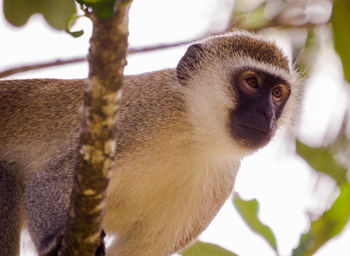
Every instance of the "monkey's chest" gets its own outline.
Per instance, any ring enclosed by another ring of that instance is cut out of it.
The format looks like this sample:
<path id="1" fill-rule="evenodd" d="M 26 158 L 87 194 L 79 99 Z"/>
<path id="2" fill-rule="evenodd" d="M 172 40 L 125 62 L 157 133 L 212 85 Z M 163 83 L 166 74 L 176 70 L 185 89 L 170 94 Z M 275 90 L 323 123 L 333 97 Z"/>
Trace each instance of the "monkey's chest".
<path id="1" fill-rule="evenodd" d="M 111 181 L 107 205 L 107 212 L 104 223 L 106 230 L 117 234 L 119 238 L 133 236 L 139 239 L 157 239 L 160 243 L 171 243 L 176 250 L 184 246 L 199 234 L 209 223 L 232 191 L 235 176 L 237 168 L 233 162 L 222 163 L 216 166 L 210 166 L 203 163 L 182 159 L 189 159 L 180 157 L 163 158 L 159 156 L 158 161 L 150 161 L 146 158 L 141 159 L 136 156 L 132 162 L 124 165 L 122 160 Z"/>

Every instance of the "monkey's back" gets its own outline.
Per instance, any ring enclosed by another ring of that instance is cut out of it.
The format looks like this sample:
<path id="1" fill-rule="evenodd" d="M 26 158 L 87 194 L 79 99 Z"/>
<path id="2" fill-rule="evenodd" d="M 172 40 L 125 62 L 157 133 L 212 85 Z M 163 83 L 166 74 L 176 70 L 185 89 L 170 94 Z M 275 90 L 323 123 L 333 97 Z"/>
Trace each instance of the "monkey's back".
<path id="1" fill-rule="evenodd" d="M 29 80 L 16 80 L 0 81 L 0 158 L 5 161 L 14 162 L 24 172 L 29 173 L 40 170 L 47 161 L 53 156 L 58 153 L 60 149 L 72 141 L 77 135 L 79 131 L 81 119 L 78 111 L 83 99 L 84 80 L 78 80 L 33 79 Z"/>
<path id="2" fill-rule="evenodd" d="M 75 143 L 76 139 L 79 134 L 81 123 L 81 115 L 79 109 L 82 105 L 84 94 L 84 80 L 34 79 L 27 80 L 10 80 L 0 81 L 0 158 L 8 161 L 17 163 L 19 167 L 30 173 L 39 169 L 45 164 L 50 157 L 55 155 L 69 143 Z M 169 83 L 174 74 L 169 71 L 163 71 L 136 76 L 125 77 L 124 85 L 119 113 L 118 126 L 118 146 L 117 152 L 121 152 L 141 146 L 143 142 L 151 140 L 155 130 L 159 133 L 159 128 L 166 129 L 167 123 L 178 119 L 183 107 L 183 103 L 176 93 L 169 88 Z"/>

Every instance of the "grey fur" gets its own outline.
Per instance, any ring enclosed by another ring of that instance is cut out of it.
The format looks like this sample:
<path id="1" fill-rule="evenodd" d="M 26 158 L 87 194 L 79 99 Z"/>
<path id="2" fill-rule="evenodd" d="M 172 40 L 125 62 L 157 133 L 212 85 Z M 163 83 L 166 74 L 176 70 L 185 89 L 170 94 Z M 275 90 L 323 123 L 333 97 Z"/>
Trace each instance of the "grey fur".
<path id="1" fill-rule="evenodd" d="M 0 230 L 0 255 L 17 255 L 19 252 L 19 244 L 20 232 L 22 223 L 23 205 L 21 198 L 22 197 L 22 193 L 20 185 L 20 182 L 13 169 L 13 166 L 7 163 L 2 161 L 0 164 Z"/>
<path id="2" fill-rule="evenodd" d="M 77 153 L 74 147 L 70 147 L 63 150 L 57 157 L 53 158 L 43 170 L 36 173 L 30 178 L 26 184 L 24 196 L 24 203 L 26 211 L 26 218 L 29 231 L 33 241 L 40 254 L 44 255 L 48 253 L 57 246 L 61 235 L 64 231 L 68 217 L 68 211 L 70 202 L 70 198 L 73 185 L 73 172 L 76 165 Z"/>

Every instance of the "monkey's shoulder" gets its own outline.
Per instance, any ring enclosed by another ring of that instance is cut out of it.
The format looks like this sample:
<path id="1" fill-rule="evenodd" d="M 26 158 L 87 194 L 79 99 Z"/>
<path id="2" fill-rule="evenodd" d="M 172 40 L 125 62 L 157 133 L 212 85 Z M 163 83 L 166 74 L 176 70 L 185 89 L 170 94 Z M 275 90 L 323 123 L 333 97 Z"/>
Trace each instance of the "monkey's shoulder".
<path id="1" fill-rule="evenodd" d="M 126 103 L 130 105 L 132 103 L 130 102 L 143 103 L 145 104 L 150 101 L 150 105 L 156 104 L 160 107 L 165 107 L 172 106 L 177 107 L 182 106 L 182 102 L 181 85 L 177 81 L 175 70 L 171 69 L 166 69 L 158 71 L 125 77 L 122 92 L 122 103 Z"/>
<path id="2" fill-rule="evenodd" d="M 177 82 L 175 71 L 171 69 L 159 71 L 133 76 L 127 76 L 124 81 L 121 100 L 120 110 L 118 116 L 118 135 L 120 144 L 128 144 L 133 143 L 138 144 L 148 141 L 153 141 L 162 135 L 174 132 L 179 132 L 180 127 L 183 127 L 185 119 L 185 107 L 184 98 L 181 89 L 182 85 Z"/>
<path id="3" fill-rule="evenodd" d="M 168 69 L 134 76 L 126 77 L 123 85 L 121 103 L 121 113 L 127 115 L 131 114 L 140 118 L 144 117 L 151 118 L 151 117 L 156 118 L 160 121 L 164 119 L 169 119 L 176 118 L 177 115 L 184 111 L 184 99 L 181 90 L 181 86 L 177 81 L 175 71 L 171 69 Z"/>
<path id="4" fill-rule="evenodd" d="M 50 111 L 60 110 L 60 109 L 64 110 L 75 105 L 80 104 L 84 93 L 84 80 L 80 79 L 69 80 L 55 79 L 27 79 L 23 80 L 4 80 L 0 81 L 0 109 L 4 111 L 24 111 L 30 113 L 35 113 L 38 111 L 45 113 L 50 113 Z"/>

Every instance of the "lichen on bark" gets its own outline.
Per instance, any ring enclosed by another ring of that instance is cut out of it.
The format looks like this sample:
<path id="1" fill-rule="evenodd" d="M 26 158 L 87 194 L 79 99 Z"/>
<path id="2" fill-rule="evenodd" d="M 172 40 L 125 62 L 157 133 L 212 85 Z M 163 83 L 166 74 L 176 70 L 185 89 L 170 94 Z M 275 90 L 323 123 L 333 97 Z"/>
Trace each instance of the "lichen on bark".
<path id="1" fill-rule="evenodd" d="M 76 169 L 76 176 L 72 196 L 72 200 L 67 228 L 62 238 L 61 247 L 58 251 L 58 255 L 94 255 L 103 253 L 96 253 L 96 248 L 100 246 L 101 240 L 102 222 L 106 197 L 106 190 L 109 180 L 109 174 L 114 164 L 114 156 L 116 145 L 116 115 L 118 107 L 118 90 L 122 87 L 124 65 L 126 65 L 126 56 L 128 32 L 128 12 L 131 1 L 117 1 L 115 12 L 112 17 L 105 19 L 100 18 L 93 14 L 90 15 L 93 23 L 93 32 L 90 42 L 90 48 L 88 57 L 89 65 L 89 77 L 86 88 L 86 98 L 83 108 L 83 119 L 79 150 L 79 163 Z"/>

